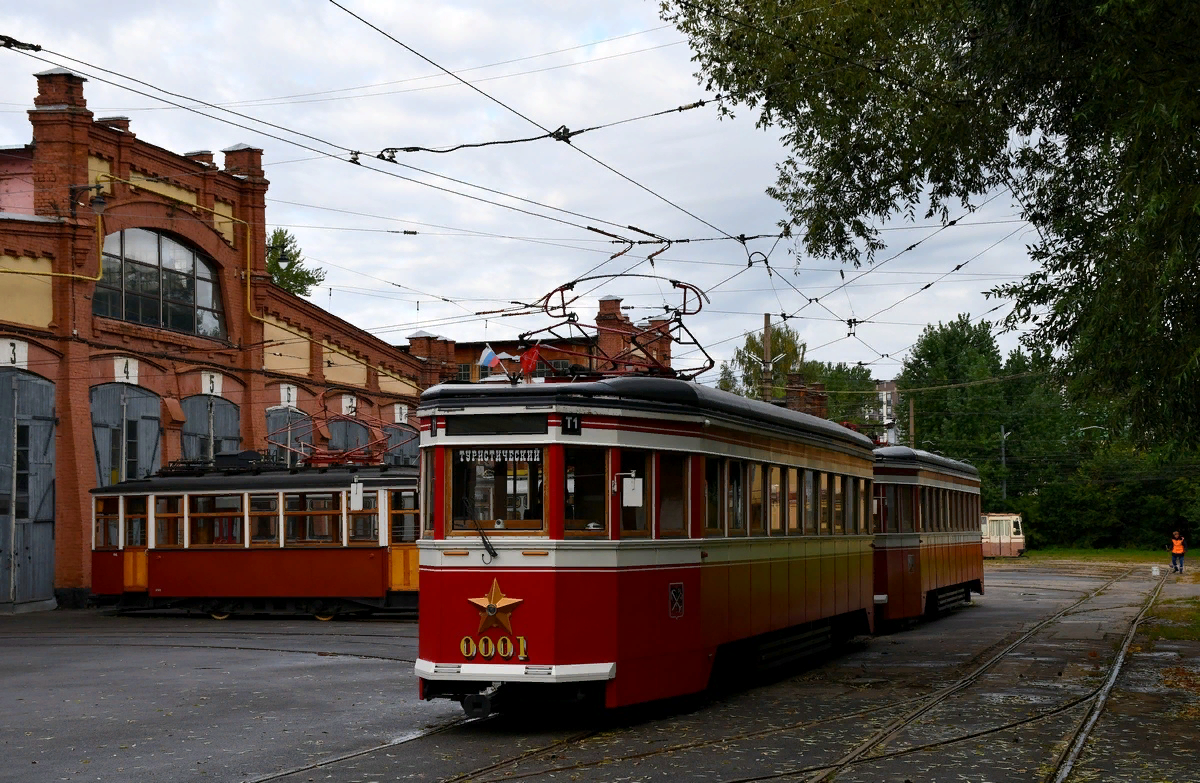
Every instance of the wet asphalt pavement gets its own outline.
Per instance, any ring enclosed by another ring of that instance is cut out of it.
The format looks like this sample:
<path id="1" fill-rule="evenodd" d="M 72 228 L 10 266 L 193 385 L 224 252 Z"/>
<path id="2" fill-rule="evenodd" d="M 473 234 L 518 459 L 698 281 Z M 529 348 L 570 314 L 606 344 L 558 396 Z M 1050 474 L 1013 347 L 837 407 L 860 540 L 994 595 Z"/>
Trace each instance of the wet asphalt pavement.
<path id="1" fill-rule="evenodd" d="M 306 618 L 236 618 L 221 622 L 193 615 L 119 616 L 96 611 L 65 611 L 0 618 L 0 781 L 219 781 L 682 780 L 741 781 L 753 779 L 866 781 L 1040 781 L 1050 773 L 1090 706 L 1131 623 L 1157 583 L 1147 566 L 1037 565 L 1020 562 L 987 565 L 985 596 L 941 618 L 852 643 L 826 658 L 758 682 L 744 682 L 699 696 L 609 713 L 544 711 L 465 722 L 457 704 L 416 700 L 416 624 L 390 619 L 317 621 Z M 1200 642 L 1136 644 L 1069 780 L 1200 781 L 1200 722 L 1192 718 L 1200 697 L 1187 683 L 1200 681 Z M 1036 633 L 981 673 L 979 667 L 1037 624 L 1119 577 L 1116 582 Z M 1168 580 L 1160 600 L 1200 595 L 1200 585 Z M 936 701 L 928 696 L 957 682 L 959 689 Z"/>

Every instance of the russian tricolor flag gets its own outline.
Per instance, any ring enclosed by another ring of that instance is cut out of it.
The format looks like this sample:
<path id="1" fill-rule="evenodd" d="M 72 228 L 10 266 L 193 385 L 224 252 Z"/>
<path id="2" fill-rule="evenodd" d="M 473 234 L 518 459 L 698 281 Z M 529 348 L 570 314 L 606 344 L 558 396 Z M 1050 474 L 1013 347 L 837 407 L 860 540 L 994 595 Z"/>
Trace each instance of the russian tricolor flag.
<path id="1" fill-rule="evenodd" d="M 482 366 L 493 367 L 500 365 L 501 361 L 489 345 L 486 345 L 478 361 L 478 365 Z"/>

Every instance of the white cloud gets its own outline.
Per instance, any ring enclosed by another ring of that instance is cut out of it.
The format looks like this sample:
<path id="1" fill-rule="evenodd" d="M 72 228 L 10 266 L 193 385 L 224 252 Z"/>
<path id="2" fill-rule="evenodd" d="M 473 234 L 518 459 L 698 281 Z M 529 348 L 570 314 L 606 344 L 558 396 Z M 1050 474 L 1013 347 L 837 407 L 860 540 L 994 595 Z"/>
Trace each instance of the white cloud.
<path id="1" fill-rule="evenodd" d="M 237 110 L 354 150 L 374 151 L 386 146 L 436 146 L 536 135 L 539 129 L 445 76 L 421 60 L 332 5 L 289 2 L 223 2 L 206 6 L 129 2 L 90 6 L 48 1 L 7 16 L 5 33 L 192 97 L 215 102 L 278 98 Z M 566 245 L 493 238 L 269 202 L 268 221 L 291 226 L 308 256 L 329 264 L 328 286 L 312 298 L 340 316 L 396 342 L 419 327 L 462 340 L 505 337 L 548 324 L 548 318 L 486 318 L 473 313 L 536 297 L 605 260 L 617 248 L 592 232 L 451 195 L 346 163 L 327 160 L 283 163 L 315 154 L 265 136 L 175 109 L 91 79 L 84 93 L 96 114 L 127 113 L 139 138 L 179 152 L 249 143 L 262 147 L 271 185 L 268 198 Z M 348 1 L 348 6 L 426 56 L 452 69 L 468 68 L 628 36 L 551 55 L 468 72 L 481 89 L 548 128 L 581 128 L 679 106 L 704 97 L 680 33 L 661 24 L 654 3 L 403 3 Z M 711 105 L 580 135 L 573 144 L 730 234 L 771 233 L 784 213 L 764 192 L 784 155 L 776 133 L 755 128 L 752 111 L 719 122 Z M 400 162 L 579 213 L 582 217 L 553 212 L 363 157 L 372 167 L 608 231 L 629 224 L 672 238 L 716 237 L 714 230 L 620 178 L 558 141 L 435 154 L 399 154 Z M 689 324 L 717 360 L 730 356 L 741 332 L 761 328 L 762 312 L 794 312 L 805 301 L 780 275 L 843 319 L 863 318 L 894 303 L 1016 229 L 1016 223 L 949 228 L 842 291 L 829 292 L 843 281 L 833 263 L 803 258 L 796 276 L 786 241 L 771 256 L 774 278 L 758 265 L 713 292 L 711 306 Z M 814 303 L 792 321 L 812 347 L 838 340 L 812 356 L 831 361 L 875 361 L 877 377 L 890 377 L 898 367 L 865 347 L 896 356 L 918 336 L 924 323 L 984 312 L 997 304 L 981 295 L 1001 277 L 1017 277 L 1031 268 L 1020 232 L 949 277 L 855 330 L 863 342 L 846 338 L 847 325 Z M 679 243 L 658 258 L 653 272 L 709 288 L 743 268 L 747 255 L 735 242 Z M 36 89 L 31 74 L 50 66 L 10 51 L 0 53 L 0 144 L 28 140 L 27 108 Z M 669 285 L 649 280 L 609 281 L 579 303 L 580 316 L 591 318 L 601 294 L 623 294 L 634 318 L 648 317 Z M 964 223 L 1009 220 L 1016 211 L 1002 196 Z M 887 232 L 893 254 L 934 229 Z M 635 251 L 602 267 L 615 272 L 646 256 Z M 280 97 L 401 81 L 396 84 L 293 98 Z M 416 227 L 418 237 L 378 232 Z M 336 150 L 311 140 L 288 136 L 324 151 Z M 750 249 L 767 252 L 773 243 L 759 240 Z"/>

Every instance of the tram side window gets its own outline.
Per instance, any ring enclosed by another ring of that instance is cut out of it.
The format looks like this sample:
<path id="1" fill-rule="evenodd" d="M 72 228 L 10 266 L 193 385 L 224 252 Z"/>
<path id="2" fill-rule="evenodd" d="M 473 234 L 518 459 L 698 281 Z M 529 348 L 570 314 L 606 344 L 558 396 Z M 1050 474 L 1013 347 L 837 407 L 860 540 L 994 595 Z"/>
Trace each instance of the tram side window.
<path id="1" fill-rule="evenodd" d="M 816 479 L 814 471 L 804 470 L 802 480 L 801 499 L 802 529 L 804 535 L 815 535 L 817 528 Z"/>
<path id="2" fill-rule="evenodd" d="M 789 534 L 800 534 L 802 523 L 800 517 L 800 493 L 799 478 L 802 472 L 795 468 L 788 468 L 786 479 L 786 511 L 787 521 L 786 526 Z"/>
<path id="3" fill-rule="evenodd" d="M 901 486 L 896 488 L 897 492 L 897 499 L 899 504 L 900 528 L 900 532 L 910 533 L 915 531 L 914 487 L 909 486 Z"/>
<path id="4" fill-rule="evenodd" d="M 361 511 L 349 511 L 348 528 L 349 543 L 362 545 L 371 544 L 378 545 L 379 538 L 378 519 L 378 501 L 379 495 L 377 491 L 363 491 L 363 507 Z"/>
<path id="5" fill-rule="evenodd" d="M 768 468 L 767 476 L 768 512 L 769 530 L 772 535 L 783 535 L 786 531 L 785 508 L 783 502 L 786 489 L 783 485 L 783 472 L 779 466 L 772 466 Z"/>
<path id="6" fill-rule="evenodd" d="M 633 535 L 646 535 L 650 532 L 648 514 L 649 506 L 648 497 L 651 491 L 651 484 L 649 480 L 651 456 L 650 452 L 627 449 L 622 449 L 620 453 L 621 473 L 627 475 L 633 473 L 646 479 L 642 484 L 643 490 L 640 504 L 629 506 L 622 501 L 621 514 L 621 531 Z"/>
<path id="7" fill-rule="evenodd" d="M 565 469 L 564 473 L 565 491 L 564 527 L 566 531 L 603 535 L 607 529 L 607 477 L 606 473 L 607 451 L 601 448 L 564 448 Z"/>
<path id="8" fill-rule="evenodd" d="M 832 492 L 832 533 L 836 535 L 841 535 L 845 533 L 844 517 L 845 503 L 844 492 L 843 488 L 844 484 L 844 477 L 837 475 L 831 476 Z"/>
<path id="9" fill-rule="evenodd" d="M 730 461 L 728 465 L 728 486 L 726 512 L 729 528 L 729 535 L 744 535 L 746 531 L 746 521 L 745 516 L 746 500 L 744 490 L 744 466 L 742 462 Z"/>
<path id="10" fill-rule="evenodd" d="M 147 543 L 147 518 L 148 498 L 144 496 L 128 496 L 125 500 L 125 513 L 126 519 L 125 530 L 126 536 L 125 547 L 145 547 Z"/>
<path id="11" fill-rule="evenodd" d="M 183 546 L 183 541 L 182 496 L 156 496 L 154 501 L 155 509 L 155 548 L 179 548 Z"/>
<path id="12" fill-rule="evenodd" d="M 818 513 L 819 524 L 818 531 L 819 535 L 830 535 L 831 532 L 830 527 L 831 501 L 830 492 L 830 478 L 829 474 L 822 472 L 817 474 L 817 479 L 819 496 Z"/>
<path id="13" fill-rule="evenodd" d="M 417 527 L 417 499 L 416 492 L 412 490 L 393 490 L 390 494 L 389 512 L 390 518 L 391 543 L 395 544 L 415 542 L 419 537 Z"/>
<path id="14" fill-rule="evenodd" d="M 250 539 L 252 546 L 279 546 L 279 496 L 275 494 L 249 495 Z"/>
<path id="15" fill-rule="evenodd" d="M 485 530 L 543 530 L 543 464 L 541 448 L 477 448 L 454 450 L 451 483 L 453 516 L 452 530 L 475 531 L 477 524 Z"/>
<path id="16" fill-rule="evenodd" d="M 871 533 L 869 508 L 872 489 L 872 483 L 865 479 L 858 479 L 857 507 L 858 523 L 858 532 L 861 534 L 867 534 Z"/>
<path id="17" fill-rule="evenodd" d="M 848 535 L 853 535 L 857 533 L 857 522 L 855 513 L 856 505 L 856 496 L 857 480 L 852 477 L 843 477 L 844 505 L 844 532 Z"/>
<path id="18" fill-rule="evenodd" d="M 706 536 L 715 536 L 724 534 L 721 516 L 722 504 L 722 484 L 721 480 L 723 463 L 720 459 L 712 457 L 705 457 L 705 518 L 704 527 Z"/>
<path id="19" fill-rule="evenodd" d="M 676 452 L 662 452 L 659 456 L 656 480 L 659 491 L 658 529 L 661 537 L 681 537 L 687 534 L 685 520 L 686 514 L 687 456 Z"/>
<path id="20" fill-rule="evenodd" d="M 241 546 L 243 541 L 242 495 L 191 495 L 189 499 L 190 546 Z"/>
<path id="21" fill-rule="evenodd" d="M 310 544 L 338 545 L 342 544 L 340 503 L 341 493 L 289 493 L 284 495 L 285 544 Z"/>
<path id="22" fill-rule="evenodd" d="M 423 522 L 423 529 L 428 532 L 432 532 L 434 528 L 434 495 L 433 491 L 434 485 L 434 449 L 427 449 L 422 455 L 422 462 L 421 479 L 423 487 L 422 491 L 424 504 L 421 509 Z"/>
<path id="23" fill-rule="evenodd" d="M 749 531 L 750 535 L 761 535 L 765 533 L 765 514 L 764 491 L 765 471 L 762 465 L 755 463 L 750 463 L 747 468 L 748 515 Z"/>
<path id="24" fill-rule="evenodd" d="M 120 497 L 100 497 L 95 499 L 95 540 L 94 545 L 96 549 L 114 549 L 119 547 L 119 509 Z"/>

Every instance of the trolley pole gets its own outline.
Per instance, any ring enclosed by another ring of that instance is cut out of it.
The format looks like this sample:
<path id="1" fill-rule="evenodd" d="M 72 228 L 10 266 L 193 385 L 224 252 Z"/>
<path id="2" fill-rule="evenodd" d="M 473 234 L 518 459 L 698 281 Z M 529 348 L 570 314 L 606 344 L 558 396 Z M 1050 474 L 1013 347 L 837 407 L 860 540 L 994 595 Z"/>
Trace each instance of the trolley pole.
<path id="1" fill-rule="evenodd" d="M 769 313 L 764 313 L 764 325 L 762 345 L 761 397 L 763 401 L 767 402 L 771 401 L 773 388 L 771 341 L 771 319 Z"/>
<path id="2" fill-rule="evenodd" d="M 1002 476 L 1002 499 L 1006 499 L 1006 467 L 1005 444 L 1006 438 L 1012 433 L 1005 433 L 1003 424 L 1000 424 Z"/>

